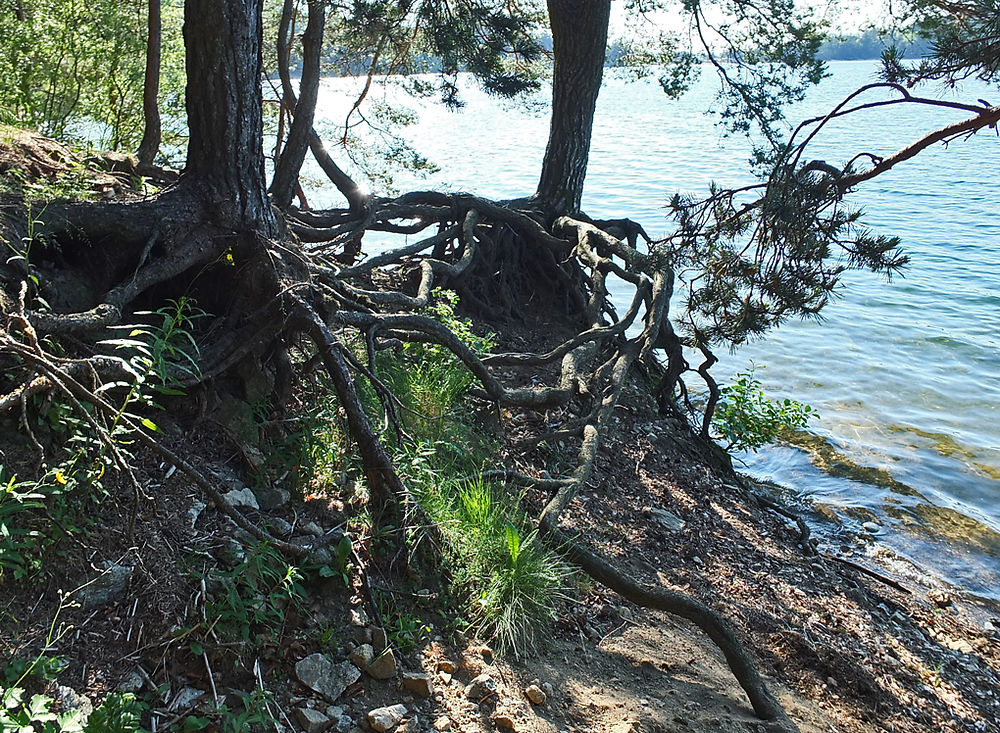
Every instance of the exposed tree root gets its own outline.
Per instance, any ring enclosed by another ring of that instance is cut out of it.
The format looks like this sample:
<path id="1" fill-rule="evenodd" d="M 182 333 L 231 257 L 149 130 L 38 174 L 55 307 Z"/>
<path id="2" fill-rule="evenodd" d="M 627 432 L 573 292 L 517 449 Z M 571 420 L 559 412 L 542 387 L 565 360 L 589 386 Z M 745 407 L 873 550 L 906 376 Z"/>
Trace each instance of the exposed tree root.
<path id="1" fill-rule="evenodd" d="M 5 322 L 0 333 L 0 356 L 8 375 L 0 384 L 0 410 L 15 409 L 29 397 L 53 388 L 105 415 L 121 411 L 99 388 L 104 382 L 129 379 L 121 361 L 90 341 L 91 353 L 57 360 L 40 347 L 36 332 L 84 337 L 121 322 L 136 308 L 190 294 L 217 317 L 205 333 L 202 372 L 178 376 L 188 388 L 210 381 L 225 382 L 250 355 L 265 355 L 288 373 L 288 347 L 294 343 L 327 372 L 345 414 L 376 510 L 393 514 L 406 504 L 406 489 L 359 397 L 357 380 L 369 380 L 398 441 L 406 438 L 395 415 L 399 402 L 375 372 L 375 353 L 411 342 L 435 343 L 447 349 L 475 376 L 479 396 L 508 409 L 568 408 L 570 420 L 552 435 L 581 437 L 576 468 L 567 476 L 542 481 L 503 469 L 484 472 L 483 478 L 530 483 L 553 494 L 538 519 L 541 536 L 591 576 L 633 602 L 691 619 L 718 644 L 760 718 L 788 721 L 730 626 L 709 606 L 681 593 L 638 583 L 571 538 L 559 526 L 561 514 L 590 476 L 622 391 L 639 368 L 666 383 L 658 397 L 665 406 L 687 365 L 667 317 L 674 275 L 662 259 L 639 251 L 639 239 L 649 241 L 639 225 L 626 221 L 592 222 L 561 217 L 546 229 L 544 217 L 520 201 L 506 205 L 466 195 L 419 192 L 332 212 L 286 211 L 286 229 L 264 231 L 235 225 L 240 216 L 182 186 L 151 202 L 113 206 L 56 205 L 38 233 L 39 247 L 56 240 L 67 253 L 62 266 L 91 273 L 102 285 L 99 295 L 66 313 L 24 309 L 36 294 L 27 277 L 1 304 Z M 429 310 L 437 287 L 457 289 L 467 307 L 496 319 L 529 317 L 532 311 L 558 303 L 575 315 L 564 322 L 579 324 L 575 333 L 541 353 L 477 353 Z M 122 417 L 131 436 L 178 468 L 239 526 L 290 555 L 303 556 L 342 536 L 337 529 L 310 545 L 296 545 L 273 538 L 223 501 L 214 481 L 167 448 L 132 417 Z M 368 231 L 422 236 L 413 243 L 358 261 L 353 247 Z M 619 317 L 608 300 L 608 278 L 613 276 L 634 288 L 629 308 Z M 552 380 L 538 382 L 539 367 L 559 364 Z M 346 343 L 362 343 L 367 365 Z M 9 282 L 19 279 L 10 267 L 3 273 Z"/>

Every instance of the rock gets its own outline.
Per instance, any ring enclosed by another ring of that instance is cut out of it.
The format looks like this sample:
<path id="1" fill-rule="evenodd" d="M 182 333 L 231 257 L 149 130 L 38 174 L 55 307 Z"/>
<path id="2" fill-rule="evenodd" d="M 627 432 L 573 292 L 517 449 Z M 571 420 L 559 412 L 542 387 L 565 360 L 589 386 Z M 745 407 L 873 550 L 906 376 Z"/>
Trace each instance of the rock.
<path id="1" fill-rule="evenodd" d="M 368 618 L 364 610 L 360 608 L 352 609 L 350 613 L 350 624 L 354 626 L 368 626 Z"/>
<path id="2" fill-rule="evenodd" d="M 941 590 L 934 590 L 929 593 L 929 597 L 934 604 L 939 608 L 945 608 L 949 606 L 953 603 L 953 597 L 948 593 Z"/>
<path id="3" fill-rule="evenodd" d="M 495 693 L 497 685 L 495 680 L 487 673 L 483 673 L 474 678 L 466 688 L 465 693 L 466 697 L 471 700 L 479 702 L 483 700 L 488 696 Z"/>
<path id="4" fill-rule="evenodd" d="M 198 500 L 194 500 L 187 513 L 188 520 L 188 524 L 191 529 L 194 529 L 198 519 L 207 506 L 206 503 Z"/>
<path id="5" fill-rule="evenodd" d="M 527 698 L 535 705 L 541 705 L 545 703 L 547 696 L 545 692 L 536 684 L 531 684 L 524 691 Z"/>
<path id="6" fill-rule="evenodd" d="M 882 526 L 877 523 L 872 521 L 867 521 L 862 524 L 862 529 L 871 534 L 874 534 L 881 530 Z"/>
<path id="7" fill-rule="evenodd" d="M 397 725 L 408 712 L 406 706 L 399 704 L 383 707 L 369 711 L 367 715 L 367 721 L 370 727 L 379 733 L 384 733 L 390 730 Z"/>
<path id="8" fill-rule="evenodd" d="M 505 713 L 496 713 L 491 718 L 494 724 L 498 728 L 508 730 L 516 730 L 516 725 L 514 719 L 509 715 Z"/>
<path id="9" fill-rule="evenodd" d="M 375 659 L 375 654 L 371 644 L 361 644 L 350 653 L 349 659 L 352 664 L 360 669 L 364 669 L 370 665 Z"/>
<path id="10" fill-rule="evenodd" d="M 257 504 L 261 510 L 267 511 L 279 508 L 284 506 L 290 501 L 291 495 L 289 491 L 279 488 L 266 488 L 262 489 L 258 489 L 255 493 Z"/>
<path id="11" fill-rule="evenodd" d="M 325 547 L 320 547 L 312 552 L 309 556 L 311 562 L 317 565 L 331 565 L 333 562 L 333 554 Z"/>
<path id="12" fill-rule="evenodd" d="M 311 521 L 309 521 L 302 524 L 300 528 L 302 532 L 318 537 L 323 536 L 324 531 L 318 523 Z"/>
<path id="13" fill-rule="evenodd" d="M 547 698 L 551 698 L 554 694 L 554 689 L 550 682 L 546 682 L 540 685 L 543 692 L 546 694 Z"/>
<path id="14" fill-rule="evenodd" d="M 54 696 L 61 706 L 63 713 L 67 713 L 71 711 L 78 711 L 80 716 L 80 722 L 85 723 L 94 709 L 91 700 L 86 696 L 78 693 L 70 687 L 62 685 L 58 685 Z"/>
<path id="15" fill-rule="evenodd" d="M 683 520 L 674 514 L 664 509 L 648 507 L 643 509 L 643 513 L 657 521 L 664 530 L 675 532 L 682 530 L 686 524 Z"/>
<path id="16" fill-rule="evenodd" d="M 145 683 L 145 678 L 138 669 L 132 669 L 124 675 L 116 687 L 117 691 L 135 693 L 141 690 Z"/>
<path id="17" fill-rule="evenodd" d="M 132 566 L 117 565 L 110 563 L 104 563 L 104 571 L 81 588 L 77 597 L 84 610 L 91 610 L 105 605 L 124 592 L 129 582 L 133 570 Z"/>
<path id="18" fill-rule="evenodd" d="M 292 525 L 282 517 L 273 516 L 269 518 L 270 529 L 273 534 L 280 537 L 287 537 L 291 535 L 293 531 Z"/>
<path id="19" fill-rule="evenodd" d="M 450 660 L 440 660 L 437 665 L 437 670 L 449 674 L 454 674 L 457 668 L 456 664 Z"/>
<path id="20" fill-rule="evenodd" d="M 228 506 L 236 508 L 250 508 L 256 510 L 261 509 L 252 490 L 248 488 L 243 488 L 238 490 L 233 490 L 228 492 L 221 497 Z"/>
<path id="21" fill-rule="evenodd" d="M 325 730 L 328 725 L 331 721 L 326 715 L 314 709 L 301 707 L 294 710 L 294 714 L 297 721 L 302 728 L 306 733 L 320 733 Z"/>
<path id="22" fill-rule="evenodd" d="M 438 675 L 441 680 L 445 685 L 449 685 L 452 681 L 453 677 L 452 673 L 450 673 L 443 671 L 439 671 Z"/>
<path id="23" fill-rule="evenodd" d="M 433 727 L 435 731 L 450 731 L 452 728 L 452 721 L 448 716 L 443 715 L 436 718 L 433 723 Z"/>
<path id="24" fill-rule="evenodd" d="M 420 721 L 418 717 L 414 716 L 400 725 L 396 730 L 396 733 L 418 733 L 422 730 L 420 725 Z"/>
<path id="25" fill-rule="evenodd" d="M 420 697 L 427 698 L 433 694 L 433 687 L 431 679 L 428 675 L 419 673 L 404 673 L 402 676 L 402 686 Z"/>
<path id="26" fill-rule="evenodd" d="M 336 701 L 348 687 L 360 678 L 361 672 L 349 662 L 335 664 L 325 655 L 318 653 L 314 653 L 300 660 L 295 666 L 295 673 L 300 682 L 311 689 L 319 693 L 332 702 Z"/>
<path id="27" fill-rule="evenodd" d="M 372 626 L 371 630 L 372 640 L 372 645 L 377 653 L 380 653 L 388 647 L 388 639 L 385 630 L 379 627 Z"/>
<path id="28" fill-rule="evenodd" d="M 168 709 L 172 711 L 185 711 L 193 707 L 207 693 L 200 689 L 192 687 L 185 687 L 180 690 L 171 699 L 169 703 Z"/>
<path id="29" fill-rule="evenodd" d="M 397 672 L 397 664 L 393 653 L 391 649 L 387 649 L 377 658 L 368 665 L 365 670 L 367 674 L 376 679 L 383 680 L 389 679 L 395 676 Z"/>

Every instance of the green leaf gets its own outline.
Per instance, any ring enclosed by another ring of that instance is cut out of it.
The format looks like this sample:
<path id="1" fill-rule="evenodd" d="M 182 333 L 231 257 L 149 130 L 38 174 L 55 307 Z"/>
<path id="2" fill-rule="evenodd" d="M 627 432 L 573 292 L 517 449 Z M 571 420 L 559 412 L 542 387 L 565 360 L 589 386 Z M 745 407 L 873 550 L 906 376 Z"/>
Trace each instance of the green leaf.
<path id="1" fill-rule="evenodd" d="M 147 418 L 143 418 L 141 421 L 141 424 L 148 429 L 154 432 L 159 432 L 160 430 L 158 426 L 154 422 Z"/>

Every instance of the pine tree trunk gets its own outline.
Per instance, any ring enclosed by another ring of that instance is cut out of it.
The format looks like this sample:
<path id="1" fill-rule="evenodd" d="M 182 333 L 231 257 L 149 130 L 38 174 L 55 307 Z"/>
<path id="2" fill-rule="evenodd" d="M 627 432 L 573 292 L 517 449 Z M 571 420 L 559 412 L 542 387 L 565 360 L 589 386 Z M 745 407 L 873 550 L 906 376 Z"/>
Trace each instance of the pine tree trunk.
<path id="1" fill-rule="evenodd" d="M 602 80 L 610 15 L 610 0 L 547 0 L 553 43 L 554 66 L 552 108 L 549 139 L 543 162 L 536 198 L 550 215 L 571 214 L 579 211 L 589 156 L 595 109 Z"/>
<path id="2" fill-rule="evenodd" d="M 185 185 L 198 187 L 200 196 L 215 204 L 218 221 L 242 229 L 255 229 L 265 232 L 273 232 L 275 219 L 266 194 L 262 132 L 261 47 L 262 29 L 261 0 L 185 0 L 184 31 L 187 71 L 186 103 L 189 131 L 188 155 L 182 181 Z"/>

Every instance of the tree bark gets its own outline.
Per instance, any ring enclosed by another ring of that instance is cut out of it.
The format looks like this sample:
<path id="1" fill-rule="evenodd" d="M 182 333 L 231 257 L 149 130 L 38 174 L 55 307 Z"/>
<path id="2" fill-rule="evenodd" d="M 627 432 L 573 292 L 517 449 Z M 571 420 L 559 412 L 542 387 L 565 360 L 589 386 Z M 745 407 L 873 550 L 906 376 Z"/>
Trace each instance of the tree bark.
<path id="1" fill-rule="evenodd" d="M 295 104 L 293 118 L 288 137 L 280 155 L 271 187 L 272 198 L 275 205 L 283 209 L 290 205 L 294 195 L 299 173 L 312 133 L 320 79 L 320 64 L 325 18 L 325 3 L 320 0 L 312 0 L 308 6 L 308 22 L 302 41 L 302 53 L 303 61 L 298 100 Z"/>
<path id="2" fill-rule="evenodd" d="M 256 229 L 263 233 L 272 232 L 277 224 L 267 197 L 264 170 L 261 73 L 262 0 L 185 0 L 184 31 L 187 70 L 186 107 L 188 116 L 189 138 L 186 166 L 181 180 L 186 185 L 199 187 L 201 196 L 214 204 L 219 224 L 233 225 L 242 230 Z"/>
<path id="3" fill-rule="evenodd" d="M 553 44 L 554 67 L 550 134 L 543 162 L 536 198 L 549 215 L 573 214 L 579 211 L 589 156 L 595 110 L 602 79 L 610 15 L 610 0 L 547 0 Z"/>
<path id="4" fill-rule="evenodd" d="M 161 122 L 158 106 L 158 100 L 161 60 L 162 20 L 161 22 L 161 0 L 148 0 L 146 64 L 145 68 L 143 98 L 144 128 L 143 136 L 137 154 L 139 169 L 149 168 L 153 163 L 161 142 Z"/>

